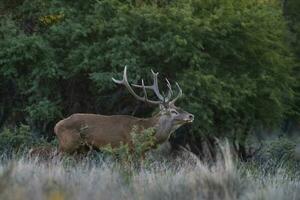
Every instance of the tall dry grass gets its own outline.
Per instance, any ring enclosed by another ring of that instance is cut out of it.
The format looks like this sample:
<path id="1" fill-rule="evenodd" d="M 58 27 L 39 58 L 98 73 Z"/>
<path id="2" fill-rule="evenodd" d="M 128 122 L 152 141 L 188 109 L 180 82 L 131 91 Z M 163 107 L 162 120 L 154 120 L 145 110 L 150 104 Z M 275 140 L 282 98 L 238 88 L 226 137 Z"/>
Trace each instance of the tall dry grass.
<path id="1" fill-rule="evenodd" d="M 46 162 L 42 162 L 37 159 L 30 159 L 25 156 L 11 159 L 2 157 L 0 165 L 0 199 L 11 200 L 15 200 L 19 199 L 26 200 L 40 200 L 87 199 L 91 200 L 95 199 L 99 200 L 114 199 L 186 199 L 226 199 L 230 200 L 239 199 L 268 199 L 272 200 L 281 199 L 300 199 L 300 180 L 298 176 L 287 173 L 281 168 L 275 169 L 276 173 L 268 173 L 269 170 L 260 166 L 257 167 L 250 164 L 242 164 L 233 158 L 230 152 L 228 145 L 221 146 L 222 152 L 216 162 L 212 163 L 205 163 L 201 161 L 194 155 L 186 152 L 175 159 L 164 159 L 148 161 L 138 168 L 126 167 L 115 162 L 106 159 L 102 160 L 84 159 L 80 161 L 73 160 L 72 158 L 54 158 Z"/>

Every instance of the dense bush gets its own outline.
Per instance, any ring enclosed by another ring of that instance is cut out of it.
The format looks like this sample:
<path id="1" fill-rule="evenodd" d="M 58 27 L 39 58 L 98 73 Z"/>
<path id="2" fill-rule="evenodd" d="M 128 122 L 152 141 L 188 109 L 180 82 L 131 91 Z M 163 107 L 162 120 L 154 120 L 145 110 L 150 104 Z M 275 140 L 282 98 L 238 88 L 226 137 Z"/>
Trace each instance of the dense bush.
<path id="1" fill-rule="evenodd" d="M 1 3 L 0 10 L 4 14 L 0 21 L 0 91 L 1 95 L 0 106 L 0 126 L 4 123 L 11 124 L 22 122 L 29 123 L 32 129 L 44 133 L 52 134 L 53 125 L 59 119 L 75 112 L 89 112 L 105 114 L 134 114 L 140 116 L 149 116 L 153 109 L 139 103 L 122 88 L 118 88 L 112 83 L 111 78 L 121 72 L 126 63 L 129 67 L 130 81 L 135 82 L 149 75 L 150 67 L 161 73 L 161 80 L 166 76 L 173 82 L 178 81 L 182 87 L 185 95 L 180 105 L 194 114 L 196 119 L 190 132 L 194 136 L 226 136 L 236 140 L 243 146 L 246 137 L 256 125 L 272 126 L 278 124 L 295 107 L 293 100 L 295 83 L 292 71 L 292 57 L 286 41 L 287 28 L 282 13 L 280 5 L 273 1 L 220 0 L 212 1 L 201 0 L 185 1 L 178 0 L 166 1 L 129 1 L 113 0 L 65 1 L 20 0 L 10 4 L 8 0 Z"/>
<path id="2" fill-rule="evenodd" d="M 295 105 L 293 108 L 294 113 L 293 114 L 298 117 L 297 118 L 299 121 L 299 116 L 300 112 L 299 108 L 300 102 L 300 98 L 299 93 L 300 89 L 299 85 L 300 75 L 300 11 L 299 13 L 300 7 L 300 2 L 296 0 L 288 0 L 290 1 L 285 1 L 284 8 L 284 13 L 288 23 L 289 29 L 288 41 L 290 42 L 290 46 L 291 46 L 294 52 L 296 62 L 295 64 L 294 71 L 294 75 L 298 81 L 296 89 Z"/>
<path id="3" fill-rule="evenodd" d="M 275 169 L 281 168 L 286 170 L 284 171 L 292 175 L 299 174 L 300 165 L 299 154 L 299 147 L 297 146 L 299 143 L 299 137 L 295 138 L 289 138 L 284 136 L 277 138 L 270 138 L 262 142 L 260 148 L 256 148 L 256 150 L 252 158 L 249 163 L 251 163 L 257 166 L 259 165 L 266 169 L 265 173 L 271 174 L 273 173 L 275 174 L 279 171 Z"/>
<path id="4" fill-rule="evenodd" d="M 140 163 L 145 157 L 145 153 L 148 151 L 157 147 L 155 144 L 154 130 L 151 128 L 145 130 L 140 133 L 137 132 L 137 127 L 133 127 L 133 129 L 131 133 L 132 141 L 131 147 L 130 148 L 128 144 L 123 144 L 116 148 L 113 148 L 109 145 L 105 147 L 100 148 L 101 151 L 105 154 L 110 156 L 116 161 L 124 165 L 132 166 L 136 166 L 140 165 Z"/>
<path id="5" fill-rule="evenodd" d="M 4 128 L 0 134 L 0 153 L 2 156 L 5 152 L 7 154 L 15 153 L 19 153 L 17 152 L 23 153 L 27 148 L 27 150 L 32 147 L 34 146 L 41 145 L 45 144 L 46 142 L 47 141 L 42 138 L 34 137 L 34 136 L 31 131 L 29 126 L 25 125 L 21 125 L 12 129 L 8 128 Z"/>

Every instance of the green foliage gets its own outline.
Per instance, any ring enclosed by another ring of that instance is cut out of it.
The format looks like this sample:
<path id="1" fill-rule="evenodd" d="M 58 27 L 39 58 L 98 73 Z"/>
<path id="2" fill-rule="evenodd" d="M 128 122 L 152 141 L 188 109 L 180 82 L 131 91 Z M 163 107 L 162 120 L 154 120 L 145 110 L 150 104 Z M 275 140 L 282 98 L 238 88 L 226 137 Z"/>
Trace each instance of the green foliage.
<path id="1" fill-rule="evenodd" d="M 300 162 L 296 154 L 297 154 L 296 149 L 297 144 L 299 144 L 299 138 L 295 138 L 281 137 L 280 138 L 272 139 L 269 141 L 263 143 L 263 148 L 259 151 L 257 155 L 255 155 L 255 160 L 256 164 L 260 164 L 264 166 L 264 167 L 269 170 L 266 170 L 267 173 L 276 173 L 276 171 L 272 171 L 273 169 L 282 168 L 286 169 L 287 172 L 292 174 L 297 173 L 299 173 L 300 166 Z"/>
<path id="2" fill-rule="evenodd" d="M 300 7 L 300 2 L 296 0 L 290 0 L 286 2 L 285 9 L 284 9 L 287 20 L 288 18 L 289 27 L 290 25 L 290 30 L 292 34 L 290 40 L 292 46 L 295 50 L 297 58 L 298 59 L 300 59 L 299 55 L 300 51 L 300 15 L 299 11 Z"/>
<path id="3" fill-rule="evenodd" d="M 100 150 L 106 154 L 112 156 L 114 159 L 122 164 L 130 166 L 135 165 L 140 165 L 141 162 L 144 158 L 146 150 L 147 151 L 151 149 L 151 148 L 155 148 L 155 141 L 154 130 L 155 129 L 151 128 L 146 129 L 141 132 L 138 131 L 138 127 L 134 126 L 131 133 L 131 138 L 132 142 L 131 142 L 130 146 L 127 144 L 122 144 L 118 147 L 113 148 L 109 145 L 105 147 L 102 147 Z"/>
<path id="4" fill-rule="evenodd" d="M 0 152 L 2 153 L 6 152 L 7 153 L 13 152 L 17 152 L 26 148 L 30 148 L 38 143 L 40 144 L 42 141 L 41 139 L 33 138 L 32 135 L 30 128 L 28 125 L 23 125 L 23 124 L 13 129 L 5 128 L 3 130 L 0 134 Z"/>
<path id="5" fill-rule="evenodd" d="M 134 109 L 139 117 L 149 115 L 145 105 L 139 105 L 123 88 L 117 89 L 111 80 L 112 76 L 116 77 L 125 65 L 129 66 L 129 77 L 131 82 L 136 82 L 147 75 L 151 68 L 161 73 L 161 80 L 165 75 L 173 83 L 178 80 L 185 94 L 181 106 L 195 114 L 195 121 L 191 131 L 194 136 L 225 136 L 244 141 L 245 135 L 250 133 L 251 128 L 261 124 L 270 127 L 276 125 L 296 107 L 293 100 L 295 93 L 295 75 L 292 70 L 293 64 L 291 52 L 286 41 L 287 28 L 280 6 L 275 1 L 219 0 L 212 1 L 200 0 L 184 1 L 180 0 L 164 1 L 125 1 L 117 0 L 83 1 L 55 0 L 49 1 L 33 0 L 15 1 L 15 3 L 0 20 L 0 93 L 6 96 L 0 102 L 1 119 L 12 122 L 25 121 L 34 129 L 43 132 L 52 132 L 54 123 L 64 116 L 77 112 L 88 112 L 106 114 L 131 114 Z M 5 92 L 4 88 L 10 88 L 10 93 Z M 8 6 L 6 0 L 2 7 Z"/>
<path id="6" fill-rule="evenodd" d="M 42 120 L 43 121 L 51 120 L 51 121 L 56 119 L 57 116 L 60 116 L 60 114 L 59 110 L 56 105 L 48 100 L 42 100 L 34 104 L 29 106 L 25 109 L 28 113 L 30 118 L 29 120 L 38 121 Z"/>
<path id="7" fill-rule="evenodd" d="M 120 168 L 120 173 L 124 181 L 128 184 L 131 179 L 135 170 L 139 169 L 146 166 L 148 159 L 145 160 L 145 153 L 152 148 L 154 148 L 155 142 L 154 129 L 150 128 L 146 129 L 141 132 L 138 131 L 138 127 L 134 126 L 131 133 L 131 137 L 132 141 L 130 145 L 126 144 L 122 144 L 118 147 L 113 148 L 109 145 L 105 147 L 99 148 L 104 154 L 106 156 L 112 156 L 113 160 Z"/>
<path id="8" fill-rule="evenodd" d="M 291 99 L 293 95 L 292 87 L 293 81 L 291 74 L 291 59 L 287 47 L 284 42 L 284 38 L 285 24 L 280 11 L 275 5 L 271 6 L 264 3 L 259 3 L 256 5 L 242 1 L 238 3 L 233 0 L 232 4 L 219 4 L 210 15 L 204 15 L 210 22 L 209 29 L 200 34 L 204 38 L 203 43 L 205 53 L 209 58 L 203 59 L 204 62 L 193 66 L 185 72 L 183 80 L 184 90 L 187 95 L 187 103 L 195 113 L 199 113 L 198 116 L 202 122 L 198 124 L 198 129 L 203 130 L 207 133 L 216 132 L 219 134 L 233 132 L 240 128 L 244 131 L 259 123 L 269 126 L 276 124 L 283 119 L 285 114 L 290 111 L 288 103 Z"/>
<path id="9" fill-rule="evenodd" d="M 145 152 L 151 149 L 156 147 L 156 143 L 155 145 L 156 140 L 155 135 L 154 137 L 155 132 L 154 128 L 149 128 L 144 130 L 140 133 L 139 134 L 138 127 L 134 126 L 131 133 L 132 140 L 133 158 L 134 159 L 141 159 L 144 155 Z"/>
<path id="10" fill-rule="evenodd" d="M 294 53 L 296 62 L 295 64 L 294 75 L 296 78 L 298 82 L 297 83 L 296 91 L 295 106 L 293 106 L 293 115 L 297 117 L 298 121 L 300 117 L 300 85 L 299 81 L 300 79 L 300 11 L 299 13 L 300 7 L 300 2 L 296 0 L 290 0 L 285 2 L 284 9 L 284 13 L 286 18 L 288 22 L 289 28 L 288 40 L 292 49 Z"/>
<path id="11" fill-rule="evenodd" d="M 277 140 L 276 140 L 270 144 L 268 148 L 267 149 L 267 153 L 270 157 L 270 158 L 275 159 L 282 160 L 280 161 L 286 162 L 290 160 L 293 160 L 295 156 L 294 157 L 294 152 L 296 144 L 295 142 L 290 140 L 287 138 L 282 138 Z"/>

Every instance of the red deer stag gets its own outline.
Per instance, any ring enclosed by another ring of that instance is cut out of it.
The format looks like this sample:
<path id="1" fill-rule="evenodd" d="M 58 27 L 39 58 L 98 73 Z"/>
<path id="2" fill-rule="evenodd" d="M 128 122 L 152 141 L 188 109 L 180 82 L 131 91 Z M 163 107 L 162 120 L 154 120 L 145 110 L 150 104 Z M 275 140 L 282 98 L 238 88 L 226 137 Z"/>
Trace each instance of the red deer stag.
<path id="1" fill-rule="evenodd" d="M 83 145 L 95 148 L 99 148 L 110 144 L 113 148 L 118 146 L 122 143 L 131 145 L 131 133 L 134 126 L 138 127 L 138 132 L 151 127 L 155 129 L 155 140 L 158 145 L 165 142 L 174 131 L 184 124 L 193 122 L 195 116 L 174 105 L 176 101 L 182 95 L 182 91 L 177 82 L 176 85 L 179 91 L 178 95 L 172 101 L 173 92 L 169 82 L 166 78 L 168 88 L 168 92 L 166 96 L 160 93 L 158 85 L 157 73 L 152 72 L 154 84 L 150 86 L 145 86 L 142 79 L 142 85 L 129 84 L 127 78 L 127 68 L 125 65 L 123 76 L 123 80 L 112 79 L 115 83 L 124 85 L 131 94 L 137 99 L 150 104 L 158 105 L 160 109 L 159 113 L 152 117 L 148 118 L 141 118 L 125 115 L 115 115 L 109 116 L 94 114 L 86 114 L 78 113 L 74 114 L 69 117 L 58 122 L 55 127 L 54 130 L 59 140 L 59 150 L 63 152 L 71 153 L 79 149 Z M 148 100 L 146 90 L 148 89 L 152 90 L 159 100 Z M 143 97 L 136 94 L 132 88 L 133 87 L 143 89 L 144 95 Z"/>

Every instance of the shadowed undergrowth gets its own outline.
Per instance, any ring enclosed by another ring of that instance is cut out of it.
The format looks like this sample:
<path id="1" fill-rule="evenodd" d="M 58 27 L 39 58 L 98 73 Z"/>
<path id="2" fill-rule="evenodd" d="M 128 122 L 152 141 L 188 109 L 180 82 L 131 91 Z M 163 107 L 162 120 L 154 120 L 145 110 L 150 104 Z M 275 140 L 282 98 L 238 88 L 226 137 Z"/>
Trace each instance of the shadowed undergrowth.
<path id="1" fill-rule="evenodd" d="M 124 163 L 117 162 L 110 159 L 104 158 L 93 159 L 89 158 L 84 158 L 79 161 L 69 157 L 56 157 L 46 162 L 41 162 L 37 159 L 30 159 L 25 156 L 21 156 L 9 159 L 2 157 L 0 165 L 0 199 L 51 199 L 55 200 L 60 199 L 297 199 L 300 195 L 300 184 L 299 175 L 288 173 L 282 168 L 278 167 L 271 170 L 276 173 L 268 173 L 269 169 L 259 166 L 246 163 L 242 164 L 235 160 L 231 155 L 228 145 L 221 146 L 221 154 L 215 163 L 204 163 L 192 154 L 184 152 L 175 159 L 173 158 L 155 159 L 150 157 L 146 160 L 137 168 L 133 166 L 124 166 Z"/>

